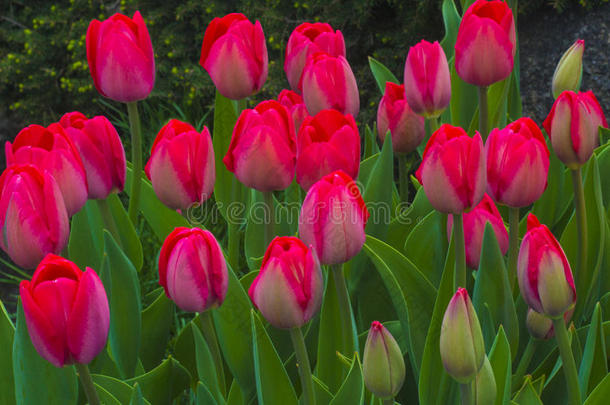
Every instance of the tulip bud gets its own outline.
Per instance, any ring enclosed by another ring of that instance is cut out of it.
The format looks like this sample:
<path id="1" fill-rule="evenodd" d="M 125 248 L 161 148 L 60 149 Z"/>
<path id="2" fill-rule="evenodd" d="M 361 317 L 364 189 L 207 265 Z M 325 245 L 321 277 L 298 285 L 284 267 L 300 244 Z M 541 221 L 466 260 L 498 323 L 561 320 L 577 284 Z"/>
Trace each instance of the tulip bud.
<path id="1" fill-rule="evenodd" d="M 324 286 L 320 265 L 314 251 L 297 238 L 293 237 L 275 237 L 268 247 L 263 259 L 260 272 L 251 285 L 248 292 L 252 301 L 269 323 L 278 328 L 287 329 L 300 327 L 307 323 L 319 310 L 321 303 Z"/>
<path id="2" fill-rule="evenodd" d="M 578 92 L 580 88 L 583 68 L 582 61 L 584 50 L 585 49 L 584 40 L 579 39 L 563 54 L 555 70 L 552 81 L 552 92 L 555 99 L 564 91 L 568 90 L 569 91 Z"/>
<path id="3" fill-rule="evenodd" d="M 461 384 L 468 383 L 473 380 L 484 365 L 485 355 L 484 341 L 478 318 L 465 288 L 459 288 L 448 305 L 441 325 L 440 342 L 440 354 L 446 372 Z"/>
<path id="4" fill-rule="evenodd" d="M 89 364 L 106 345 L 109 328 L 110 318 L 107 296 L 103 284 L 94 270 L 88 267 L 83 273 L 73 262 L 50 253 L 38 265 L 31 281 L 25 280 L 20 283 L 20 295 L 31 341 L 39 355 L 57 367 L 73 363 Z"/>
<path id="5" fill-rule="evenodd" d="M 187 312 L 202 312 L 221 305 L 225 298 L 228 286 L 228 274 L 226 262 L 220 246 L 211 232 L 197 228 L 176 227 L 167 237 L 163 244 L 159 257 L 159 284 L 163 286 L 167 297 L 174 301 L 178 307 Z"/>
<path id="6" fill-rule="evenodd" d="M 279 93 L 277 101 L 288 109 L 293 119 L 294 124 L 295 134 L 298 133 L 302 123 L 309 115 L 309 114 L 305 105 L 303 99 L 300 95 L 293 91 L 284 89 Z"/>
<path id="7" fill-rule="evenodd" d="M 476 404 L 495 404 L 497 393 L 497 388 L 494 373 L 488 358 L 485 355 L 483 366 L 478 373 L 475 380 Z"/>
<path id="8" fill-rule="evenodd" d="M 547 340 L 554 337 L 554 328 L 552 320 L 546 316 L 538 313 L 529 307 L 526 319 L 526 326 L 531 336 L 537 339 Z M 571 319 L 574 309 L 564 312 L 564 320 L 567 325 Z"/>
<path id="9" fill-rule="evenodd" d="M 369 214 L 358 188 L 354 181 L 344 172 L 339 170 L 327 175 L 313 185 L 309 190 L 302 205 L 299 221 L 299 233 L 305 244 L 311 245 L 316 252 L 322 264 L 328 265 L 342 263 L 348 261 L 361 250 L 366 238 L 364 231 Z"/>
<path id="10" fill-rule="evenodd" d="M 383 399 L 393 398 L 398 394 L 404 382 L 405 376 L 405 365 L 402 353 L 396 341 L 389 331 L 379 321 L 373 321 L 370 328 L 364 350 L 363 365 L 363 376 L 366 387 L 377 397 Z"/>
<path id="11" fill-rule="evenodd" d="M 564 315 L 564 313 L 574 307 L 576 300 L 576 293 L 571 269 L 564 252 L 559 243 L 548 228 L 540 223 L 536 217 L 530 213 L 527 219 L 527 231 L 522 241 L 519 253 L 517 266 L 520 291 L 525 302 L 534 310 L 551 318 L 557 318 Z"/>

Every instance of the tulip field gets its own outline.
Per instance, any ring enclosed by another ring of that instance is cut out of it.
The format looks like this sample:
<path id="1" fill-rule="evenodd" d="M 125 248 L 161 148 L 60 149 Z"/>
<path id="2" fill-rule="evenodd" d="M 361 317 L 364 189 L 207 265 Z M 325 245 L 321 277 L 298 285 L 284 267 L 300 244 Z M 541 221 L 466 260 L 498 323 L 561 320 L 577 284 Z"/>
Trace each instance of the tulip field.
<path id="1" fill-rule="evenodd" d="M 269 74 L 268 39 L 257 16 L 237 12 L 212 18 L 192 58 L 217 87 L 212 113 L 193 123 L 178 115 L 165 122 L 156 135 L 144 133 L 140 112 L 157 79 L 155 43 L 164 39 L 149 36 L 144 5 L 130 17 L 119 13 L 93 19 L 84 35 L 91 82 L 101 96 L 122 104 L 129 124 L 119 125 L 109 117 L 67 110 L 47 127 L 32 122 L 5 144 L 6 167 L 0 177 L 0 246 L 10 260 L 2 274 L 19 287 L 14 315 L 0 302 L 0 405 L 19 404 L 371 405 L 406 404 L 439 405 L 604 405 L 610 403 L 610 136 L 606 115 L 610 106 L 599 104 L 595 89 L 581 89 L 585 41 L 579 38 L 562 56 L 552 77 L 541 77 L 555 100 L 542 123 L 523 115 L 520 92 L 528 83 L 520 82 L 516 0 L 442 0 L 445 36 L 439 43 L 422 39 L 407 50 L 401 72 L 393 72 L 371 56 L 368 80 L 379 88 L 376 121 L 360 122 L 360 87 L 351 68 L 342 32 L 321 19 L 292 25 L 282 61 L 286 88 L 274 98 L 255 103 L 251 98 L 263 89 Z M 154 138 L 151 149 L 144 151 L 143 136 Z M 151 250 L 150 234 L 160 245 Z"/>

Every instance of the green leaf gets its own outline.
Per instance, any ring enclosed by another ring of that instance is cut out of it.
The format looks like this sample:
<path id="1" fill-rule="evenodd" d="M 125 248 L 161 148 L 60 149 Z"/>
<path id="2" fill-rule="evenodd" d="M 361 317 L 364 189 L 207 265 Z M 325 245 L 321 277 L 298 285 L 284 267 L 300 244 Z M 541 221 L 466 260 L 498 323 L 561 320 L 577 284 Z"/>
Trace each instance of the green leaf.
<path id="1" fill-rule="evenodd" d="M 364 386 L 361 363 L 357 353 L 355 354 L 350 370 L 345 380 L 338 391 L 336 395 L 330 403 L 330 405 L 357 404 L 364 404 Z"/>
<path id="2" fill-rule="evenodd" d="M 583 358 L 580 364 L 579 375 L 579 381 L 581 392 L 584 398 L 608 373 L 608 369 L 604 334 L 603 332 L 601 306 L 598 301 L 595 307 L 589 327 L 586 341 L 583 352 Z"/>
<path id="3" fill-rule="evenodd" d="M 121 403 L 118 399 L 105 389 L 102 387 L 94 383 L 94 386 L 97 393 L 100 401 L 102 404 L 109 405 L 121 405 Z"/>
<path id="4" fill-rule="evenodd" d="M 207 387 L 201 382 L 198 382 L 196 390 L 197 396 L 197 405 L 217 405 L 218 403 Z"/>
<path id="5" fill-rule="evenodd" d="M 174 308 L 173 302 L 167 298 L 162 288 L 158 290 L 158 296 L 142 313 L 142 342 L 139 355 L 143 365 L 146 370 L 150 370 L 160 363 L 164 356 L 165 352 L 170 336 L 170 330 L 173 322 Z"/>
<path id="6" fill-rule="evenodd" d="M 149 404 L 149 402 L 145 399 L 144 399 L 142 391 L 139 384 L 135 383 L 133 389 L 132 396 L 131 396 L 129 404 L 132 405 L 142 405 Z"/>
<path id="7" fill-rule="evenodd" d="M 610 148 L 607 144 L 597 155 L 599 168 L 600 173 L 610 173 Z M 610 176 L 601 176 L 601 188 L 603 195 L 603 206 L 606 207 L 606 215 L 610 218 Z M 606 133 L 610 134 L 610 130 L 606 130 Z"/>
<path id="8" fill-rule="evenodd" d="M 368 58 L 371 71 L 374 77 L 378 87 L 382 95 L 385 93 L 386 82 L 391 82 L 399 84 L 400 82 L 392 72 L 385 66 L 380 62 L 373 58 L 369 56 Z"/>
<path id="9" fill-rule="evenodd" d="M 109 393 L 110 393 L 122 404 L 127 404 L 131 400 L 133 392 L 133 387 L 126 383 L 118 379 L 104 375 L 96 374 L 92 374 L 92 379 L 96 386 L 101 387 Z"/>
<path id="10" fill-rule="evenodd" d="M 5 365 L 0 368 L 0 392 L 7 404 L 15 403 L 15 399 L 13 369 L 9 365 L 13 364 L 12 355 L 12 351 L 7 348 L 13 348 L 13 340 L 15 333 L 15 328 L 1 300 L 0 301 L 0 347 L 5 348 L 0 351 L 0 364 Z"/>
<path id="11" fill-rule="evenodd" d="M 608 401 L 608 397 L 610 397 L 610 373 L 604 377 L 604 378 L 591 393 L 587 399 L 585 400 L 584 405 L 605 405 Z"/>
<path id="12" fill-rule="evenodd" d="M 454 52 L 454 48 L 461 17 L 458 12 L 455 4 L 453 0 L 444 0 L 442 4 L 442 13 L 445 31 L 445 35 L 440 43 L 448 60 L 452 59 Z"/>
<path id="13" fill-rule="evenodd" d="M 88 266 L 99 272 L 102 261 L 103 243 L 103 224 L 100 213 L 94 200 L 88 200 L 81 210 L 72 217 L 68 248 L 70 260 L 76 263 L 82 270 Z"/>
<path id="14" fill-rule="evenodd" d="M 207 343 L 198 327 L 192 327 L 193 338 L 195 343 L 197 375 L 199 376 L 199 381 L 203 382 L 208 390 L 213 396 L 217 402 L 221 402 L 223 398 L 219 388 L 220 388 L 218 377 L 216 371 L 216 366 L 214 360 Z M 199 393 L 199 388 L 196 389 Z"/>
<path id="15" fill-rule="evenodd" d="M 380 151 L 377 142 L 377 130 L 375 125 L 373 131 L 367 124 L 365 127 L 364 145 L 363 152 L 363 156 L 362 161 L 376 154 Z"/>
<path id="16" fill-rule="evenodd" d="M 503 326 L 500 326 L 497 334 L 489 353 L 489 360 L 492 367 L 497 389 L 497 393 L 495 405 L 501 405 L 506 403 L 509 401 L 511 394 L 511 351 Z"/>
<path id="17" fill-rule="evenodd" d="M 190 376 L 187 370 L 175 359 L 169 357 L 154 369 L 144 374 L 125 381 L 132 385 L 137 383 L 140 387 L 144 397 L 148 399 L 152 405 L 171 404 L 173 400 L 189 387 Z"/>
<path id="18" fill-rule="evenodd" d="M 458 76 L 454 66 L 453 59 L 451 59 L 450 64 L 451 84 L 452 88 L 451 93 L 450 109 L 451 113 L 452 124 L 464 128 L 469 128 L 475 114 L 478 110 L 478 94 L 477 87 L 465 82 Z"/>
<path id="19" fill-rule="evenodd" d="M 231 385 L 227 399 L 226 404 L 227 405 L 242 405 L 246 403 L 243 398 L 243 394 L 241 389 L 239 388 L 239 384 L 237 384 L 236 380 L 233 380 L 233 382 Z"/>
<path id="20" fill-rule="evenodd" d="M 116 225 L 118 230 L 121 244 L 125 253 L 138 271 L 142 268 L 143 262 L 143 254 L 141 242 L 135 229 L 128 216 L 122 203 L 117 194 L 113 193 L 108 196 L 106 200 L 109 206 Z"/>
<path id="21" fill-rule="evenodd" d="M 527 376 L 524 384 L 520 390 L 518 391 L 513 400 L 520 405 L 544 405 L 540 398 L 538 394 L 532 385 L 531 381 L 531 377 Z"/>
<path id="22" fill-rule="evenodd" d="M 448 242 L 446 237 L 447 231 L 446 223 L 447 219 L 446 215 L 434 210 L 427 215 L 419 222 L 415 226 L 407 238 L 404 247 L 404 254 L 410 260 L 420 269 L 426 269 L 425 277 L 435 286 L 438 286 L 444 267 L 444 263 L 448 247 Z"/>

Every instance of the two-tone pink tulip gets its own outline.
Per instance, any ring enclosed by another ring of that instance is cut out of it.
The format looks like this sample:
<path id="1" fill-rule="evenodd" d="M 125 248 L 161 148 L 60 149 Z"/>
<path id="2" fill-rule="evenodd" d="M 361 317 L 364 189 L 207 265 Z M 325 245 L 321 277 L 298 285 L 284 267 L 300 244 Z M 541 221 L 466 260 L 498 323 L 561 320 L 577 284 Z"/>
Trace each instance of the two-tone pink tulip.
<path id="1" fill-rule="evenodd" d="M 283 89 L 279 94 L 277 100 L 278 102 L 288 109 L 293 119 L 295 132 L 298 133 L 302 123 L 309 115 L 302 96 L 295 92 L 291 90 Z"/>

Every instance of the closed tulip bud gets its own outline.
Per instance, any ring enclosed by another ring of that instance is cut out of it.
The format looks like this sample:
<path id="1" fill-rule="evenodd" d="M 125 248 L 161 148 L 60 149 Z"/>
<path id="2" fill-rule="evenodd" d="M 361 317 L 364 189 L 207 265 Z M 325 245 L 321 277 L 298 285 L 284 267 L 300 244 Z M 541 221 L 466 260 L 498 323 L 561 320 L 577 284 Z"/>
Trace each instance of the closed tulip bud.
<path id="1" fill-rule="evenodd" d="M 38 265 L 31 281 L 25 280 L 20 283 L 20 295 L 30 338 L 37 353 L 58 368 L 71 363 L 89 364 L 102 350 L 107 341 L 110 319 L 108 300 L 103 284 L 94 270 L 88 267 L 84 273 L 73 262 L 50 253 Z"/>
<path id="2" fill-rule="evenodd" d="M 224 301 L 228 286 L 228 274 L 227 265 L 221 249 L 217 241 L 211 232 L 197 228 L 176 227 L 167 237 L 164 242 L 159 255 L 159 284 L 163 287 L 168 298 L 174 301 L 178 307 L 185 311 L 192 312 L 201 312 L 220 306 Z"/>
<path id="3" fill-rule="evenodd" d="M 311 245 L 316 252 L 322 264 L 329 265 L 347 262 L 361 250 L 366 238 L 364 230 L 369 214 L 356 183 L 344 172 L 339 170 L 325 176 L 310 188 L 305 198 L 301 209 L 299 221 L 299 233 L 305 244 Z"/>
<path id="4" fill-rule="evenodd" d="M 529 118 L 524 117 L 513 122 L 503 129 L 493 129 L 489 135 L 485 145 L 485 151 L 487 162 L 487 192 L 496 202 L 512 207 L 523 207 L 529 205 L 538 200 L 546 188 L 550 154 L 543 135 L 537 125 Z"/>
<path id="5" fill-rule="evenodd" d="M 242 13 L 232 13 L 220 18 L 214 18 L 207 27 L 205 32 L 201 51 L 200 64 L 208 73 L 220 93 L 225 97 L 236 100 L 242 99 L 258 92 L 266 81 L 268 73 L 268 54 L 263 30 L 259 20 L 252 24 Z"/>
<path id="6" fill-rule="evenodd" d="M 483 337 L 478 318 L 465 288 L 459 288 L 448 305 L 441 325 L 440 342 L 440 354 L 445 369 L 449 375 L 462 384 L 471 382 L 483 367 L 485 358 L 485 350 Z"/>
<path id="7" fill-rule="evenodd" d="M 526 324 L 528 331 L 532 337 L 543 340 L 547 340 L 554 337 L 554 328 L 552 320 L 546 316 L 538 313 L 529 307 L 526 319 Z M 567 326 L 574 312 L 572 308 L 564 313 L 564 319 Z"/>
<path id="8" fill-rule="evenodd" d="M 296 158 L 296 143 L 293 119 L 287 109 L 276 100 L 262 101 L 253 109 L 247 109 L 242 112 L 236 123 L 228 151 L 223 161 L 228 170 L 234 173 L 237 179 L 246 186 L 263 192 L 286 189 L 291 183 L 294 177 Z"/>
<path id="9" fill-rule="evenodd" d="M 172 209 L 186 210 L 195 204 L 201 204 L 211 196 L 214 188 L 215 178 L 215 160 L 210 133 L 205 125 L 201 132 L 196 131 L 190 124 L 172 119 L 160 130 L 153 144 L 150 158 L 146 165 L 145 170 L 147 177 L 151 180 L 153 188 L 159 200 Z"/>
<path id="10" fill-rule="evenodd" d="M 333 56 L 326 53 L 319 52 L 308 57 L 302 75 L 302 88 L 303 98 L 309 114 L 314 115 L 325 109 L 333 109 L 345 114 L 351 114 L 354 118 L 358 114 L 360 105 L 358 88 L 355 77 L 348 62 L 344 56 Z"/>
<path id="11" fill-rule="evenodd" d="M 320 265 L 314 251 L 297 238 L 293 237 L 275 237 L 268 247 L 264 256 L 259 274 L 252 283 L 248 292 L 252 301 L 269 323 L 278 328 L 287 329 L 300 327 L 307 323 L 319 310 L 321 303 L 324 286 Z"/>
<path id="12" fill-rule="evenodd" d="M 426 196 L 434 208 L 442 213 L 460 214 L 471 209 L 481 201 L 485 192 L 486 181 L 485 158 L 482 140 L 478 131 L 472 139 L 462 128 L 444 124 L 429 139 L 423 154 L 422 162 L 416 173 L 417 178 L 423 186 Z"/>
<path id="13" fill-rule="evenodd" d="M 307 109 L 301 96 L 295 92 L 290 90 L 285 89 L 280 92 L 277 101 L 288 109 L 293 119 L 295 134 L 298 133 L 302 123 L 309 115 Z"/>
<path id="14" fill-rule="evenodd" d="M 594 150 L 599 144 L 598 127 L 608 128 L 608 124 L 600 105 L 592 91 L 575 93 L 571 91 L 564 91 L 555 101 L 552 108 L 543 125 L 550 138 L 553 149 L 561 161 L 570 169 L 577 169 L 589 160 Z"/>
<path id="15" fill-rule="evenodd" d="M 335 110 L 324 110 L 316 115 L 305 119 L 299 131 L 297 138 L 297 156 L 296 171 L 297 181 L 304 190 L 308 190 L 312 185 L 326 175 L 338 170 L 342 170 L 352 178 L 358 177 L 360 158 L 360 139 L 359 132 L 354 119 L 351 115 L 344 115 Z"/>
<path id="16" fill-rule="evenodd" d="M 392 137 L 392 144 L 394 152 L 405 154 L 409 153 L 419 146 L 425 136 L 425 119 L 412 111 L 405 97 L 404 86 L 390 82 L 386 82 L 385 92 L 380 102 L 377 113 L 377 127 L 379 137 L 383 143 L 389 129 Z"/>
<path id="17" fill-rule="evenodd" d="M 118 13 L 104 21 L 92 20 L 87 31 L 86 40 L 87 56 L 90 72 L 97 90 L 104 96 L 119 102 L 130 102 L 145 99 L 153 89 L 155 80 L 155 64 L 152 43 L 145 23 L 140 13 L 136 11 L 132 19 L 124 15 Z"/>
<path id="18" fill-rule="evenodd" d="M 552 81 L 552 91 L 554 98 L 557 98 L 565 90 L 578 92 L 580 88 L 583 68 L 582 61 L 583 55 L 585 48 L 584 40 L 579 39 L 563 54 L 555 70 Z"/>
<path id="19" fill-rule="evenodd" d="M 497 393 L 497 388 L 494 373 L 488 358 L 485 355 L 483 366 L 477 375 L 475 380 L 476 404 L 495 404 Z"/>
<path id="20" fill-rule="evenodd" d="M 507 78 L 513 70 L 516 41 L 515 25 L 512 12 L 508 4 L 500 0 L 476 0 L 464 13 L 459 28 L 455 45 L 455 67 L 458 75 L 466 82 L 478 86 L 487 86 Z"/>
<path id="21" fill-rule="evenodd" d="M 11 145 L 10 141 L 5 144 L 5 150 L 7 165 L 20 164 L 32 164 L 50 173 L 55 179 L 62 193 L 66 208 L 70 217 L 80 210 L 87 200 L 88 192 L 86 173 L 81 158 L 75 145 L 60 125 L 54 123 L 47 128 L 37 125 L 31 125 L 21 130 Z"/>
<path id="22" fill-rule="evenodd" d="M 61 119 L 60 123 L 77 148 L 82 160 L 85 169 L 88 186 L 88 197 L 92 199 L 105 199 L 110 193 L 123 191 L 125 182 L 126 168 L 126 162 L 124 149 L 117 131 L 107 118 L 103 116 L 99 116 L 89 119 L 79 112 L 66 113 Z"/>
<path id="23" fill-rule="evenodd" d="M 421 42 L 410 48 L 406 60 L 404 71 L 404 75 L 406 99 L 409 105 L 415 112 L 428 118 L 437 117 L 446 109 L 449 104 L 451 96 L 451 89 L 450 74 L 447 59 L 443 49 L 438 42 L 431 43 L 423 40 Z"/>
<path id="24" fill-rule="evenodd" d="M 302 91 L 301 82 L 301 78 L 306 61 L 309 56 L 319 52 L 324 52 L 334 56 L 346 56 L 345 44 L 342 33 L 338 29 L 336 33 L 328 23 L 309 23 L 305 22 L 297 26 L 290 36 L 287 43 L 284 69 L 291 87 L 294 91 Z"/>
<path id="25" fill-rule="evenodd" d="M 370 328 L 364 349 L 363 366 L 363 376 L 366 387 L 377 397 L 383 399 L 387 399 L 395 397 L 400 390 L 404 382 L 405 376 L 405 365 L 402 353 L 399 346 L 394 338 L 388 330 L 379 321 L 373 321 Z"/>
<path id="26" fill-rule="evenodd" d="M 521 243 L 517 265 L 519 286 L 523 298 L 530 308 L 551 318 L 557 318 L 563 316 L 565 312 L 574 307 L 576 300 L 576 293 L 571 269 L 564 252 L 560 245 L 548 228 L 540 223 L 534 215 L 530 213 L 527 219 L 527 231 Z"/>
<path id="27" fill-rule="evenodd" d="M 488 222 L 491 225 L 500 248 L 503 255 L 507 253 L 509 244 L 508 233 L 504 224 L 502 217 L 492 199 L 486 193 L 480 203 L 470 211 L 463 214 L 463 222 L 465 243 L 466 255 L 466 264 L 473 269 L 478 269 L 479 265 L 485 227 Z M 453 216 L 449 216 L 447 223 L 447 236 L 450 241 L 453 227 Z"/>

